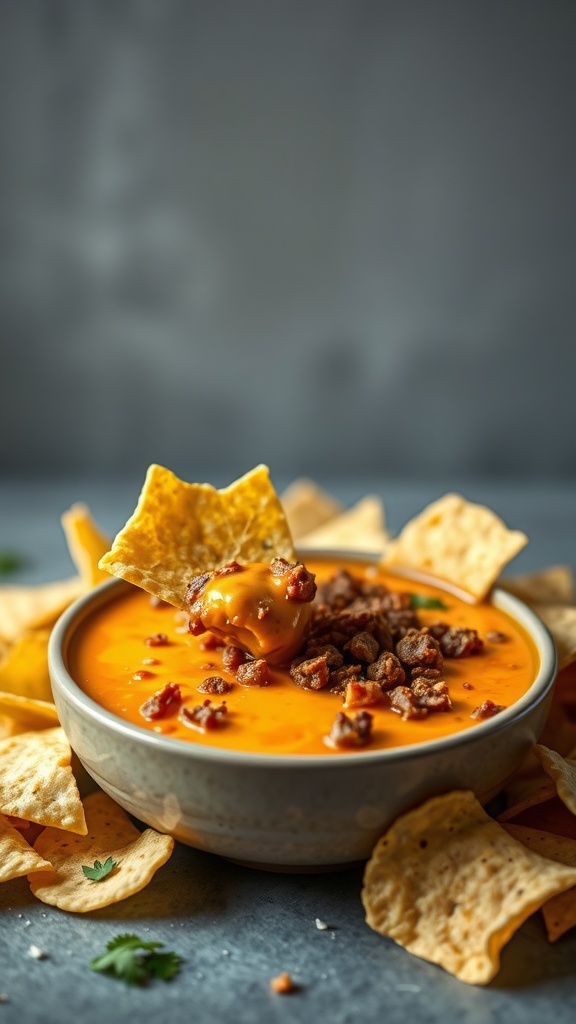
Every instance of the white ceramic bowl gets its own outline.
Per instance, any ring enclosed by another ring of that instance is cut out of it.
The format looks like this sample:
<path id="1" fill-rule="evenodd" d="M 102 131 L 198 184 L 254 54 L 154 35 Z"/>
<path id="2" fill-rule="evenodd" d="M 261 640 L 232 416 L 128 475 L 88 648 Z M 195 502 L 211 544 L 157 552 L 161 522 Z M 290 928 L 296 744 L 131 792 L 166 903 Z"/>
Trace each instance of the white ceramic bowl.
<path id="1" fill-rule="evenodd" d="M 540 655 L 540 671 L 527 693 L 508 709 L 462 733 L 408 747 L 360 752 L 345 756 L 265 755 L 222 750 L 164 737 L 116 717 L 89 698 L 70 675 L 66 656 L 75 630 L 87 616 L 116 596 L 125 583 L 114 580 L 74 603 L 57 623 L 50 641 L 49 661 L 54 697 L 62 724 L 74 751 L 92 778 L 124 808 L 143 822 L 192 846 L 258 867 L 294 870 L 344 866 L 367 858 L 380 835 L 398 814 L 434 794 L 456 788 L 472 789 L 483 801 L 495 794 L 540 734 L 547 715 L 556 669 L 556 652 L 548 631 L 527 606 L 507 593 L 495 590 L 492 601 L 528 630 Z"/>

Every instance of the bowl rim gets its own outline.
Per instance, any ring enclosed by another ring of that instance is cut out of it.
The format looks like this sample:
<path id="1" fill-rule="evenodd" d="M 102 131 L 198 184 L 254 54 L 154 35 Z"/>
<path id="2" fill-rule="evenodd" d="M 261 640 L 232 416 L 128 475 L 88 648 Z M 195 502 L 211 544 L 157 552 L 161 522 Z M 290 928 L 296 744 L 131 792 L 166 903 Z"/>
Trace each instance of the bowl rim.
<path id="1" fill-rule="evenodd" d="M 488 595 L 495 607 L 508 613 L 530 635 L 540 659 L 540 665 L 535 679 L 523 696 L 497 715 L 480 722 L 471 729 L 461 730 L 447 736 L 398 747 L 380 748 L 376 750 L 353 750 L 337 754 L 280 754 L 243 751 L 194 744 L 190 741 L 158 734 L 121 718 L 104 708 L 85 693 L 69 672 L 66 661 L 66 654 L 74 632 L 85 618 L 131 585 L 122 579 L 112 578 L 75 600 L 60 617 L 53 628 L 48 644 L 48 664 L 56 703 L 57 697 L 73 705 L 75 709 L 118 735 L 173 756 L 239 766 L 300 769 L 313 767 L 339 771 L 392 761 L 397 762 L 450 752 L 460 746 L 497 736 L 511 726 L 518 723 L 544 702 L 554 685 L 558 666 L 557 652 L 550 632 L 530 607 L 514 595 L 496 586 Z M 377 563 L 381 556 L 370 552 L 321 550 L 301 549 L 302 556 L 365 564 Z M 430 584 L 460 597 L 462 592 L 429 576 L 383 568 L 390 574 Z"/>

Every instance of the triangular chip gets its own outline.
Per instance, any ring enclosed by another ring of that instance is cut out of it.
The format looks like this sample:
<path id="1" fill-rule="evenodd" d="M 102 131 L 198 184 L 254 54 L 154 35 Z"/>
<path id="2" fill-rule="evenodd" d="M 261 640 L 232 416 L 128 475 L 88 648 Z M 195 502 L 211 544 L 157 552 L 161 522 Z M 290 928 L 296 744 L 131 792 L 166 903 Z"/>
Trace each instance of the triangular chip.
<path id="1" fill-rule="evenodd" d="M 82 592 L 81 582 L 77 576 L 68 579 L 32 586 L 12 586 L 0 587 L 0 637 L 14 643 L 24 632 L 47 626 L 52 626 L 60 615 Z"/>
<path id="2" fill-rule="evenodd" d="M 32 871 L 39 872 L 51 871 L 53 866 L 32 848 L 22 836 L 20 832 L 9 823 L 6 818 L 0 815 L 0 883 L 28 874 Z"/>
<path id="3" fill-rule="evenodd" d="M 34 699 L 10 693 L 0 692 L 0 739 L 26 732 L 53 728 L 59 724 L 56 708 L 53 703 Z"/>
<path id="4" fill-rule="evenodd" d="M 98 562 L 110 548 L 110 540 L 99 528 L 94 521 L 86 504 L 78 503 L 62 514 L 61 520 L 70 553 L 81 579 L 84 589 L 88 590 L 109 579 L 109 574 L 98 568 Z"/>
<path id="5" fill-rule="evenodd" d="M 365 872 L 363 899 L 369 925 L 422 958 L 440 965 L 463 981 L 473 984 L 486 984 L 497 974 L 501 949 L 524 921 L 550 897 L 576 884 L 576 870 L 550 861 L 527 850 L 509 836 L 504 829 L 489 817 L 471 791 L 455 791 L 433 799 L 399 818 L 377 844 Z"/>
<path id="6" fill-rule="evenodd" d="M 49 828 L 44 830 L 35 843 L 36 852 L 51 862 L 53 869 L 51 873 L 30 874 L 29 879 L 32 891 L 43 902 L 71 912 L 87 912 L 114 904 L 143 889 L 151 880 L 155 873 L 169 858 L 174 847 L 174 838 L 149 829 L 141 833 L 132 824 L 126 813 L 104 792 L 96 792 L 83 801 L 88 831 L 85 836 L 65 836 L 59 829 Z M 116 864 L 115 868 L 99 882 L 85 877 L 82 866 L 91 867 L 97 859 L 103 864 L 110 856 Z"/>
<path id="7" fill-rule="evenodd" d="M 574 586 L 574 574 L 568 566 L 556 565 L 542 570 L 538 572 L 511 577 L 504 577 L 498 580 L 498 585 L 505 589 L 530 605 L 536 603 L 558 605 L 573 605 L 576 601 L 576 596 Z"/>
<path id="8" fill-rule="evenodd" d="M 540 760 L 545 771 L 555 783 L 557 794 L 572 814 L 576 815 L 576 759 L 563 757 L 555 751 L 548 748 L 541 744 L 534 746 L 534 751 Z M 576 754 L 576 750 L 571 753 Z"/>
<path id="9" fill-rule="evenodd" d="M 339 514 L 328 522 L 300 538 L 300 546 L 308 548 L 372 552 L 378 554 L 382 553 L 389 538 L 384 523 L 384 512 L 381 500 L 374 496 L 366 496 L 351 508 Z"/>
<path id="10" fill-rule="evenodd" d="M 486 507 L 468 502 L 458 494 L 448 494 L 430 505 L 404 527 L 399 536 L 387 545 L 382 563 L 388 567 L 399 567 L 443 580 L 479 600 L 483 599 L 498 577 L 502 569 L 527 543 L 527 537 L 519 531 L 509 530 L 500 518 Z"/>
<path id="11" fill-rule="evenodd" d="M 83 808 L 71 767 L 71 749 L 63 729 L 58 727 L 38 732 L 27 732 L 0 741 L 0 813 L 21 818 L 44 825 L 82 834 L 87 834 Z"/>
<path id="12" fill-rule="evenodd" d="M 232 560 L 243 562 L 269 562 L 276 555 L 293 561 L 295 557 L 292 541 L 284 513 L 265 466 L 260 466 L 220 491 L 208 484 L 186 484 L 167 469 L 153 464 L 149 469 L 136 510 L 114 541 L 111 550 L 100 561 L 100 567 L 181 609 L 187 610 L 186 589 L 191 578 L 199 572 L 218 568 Z"/>
<path id="13" fill-rule="evenodd" d="M 282 495 L 281 499 L 292 537 L 297 542 L 311 532 L 325 524 L 343 511 L 341 503 L 320 488 L 312 480 L 301 478 L 292 482 Z"/>
<path id="14" fill-rule="evenodd" d="M 550 859 L 569 866 L 576 866 L 576 840 L 571 838 L 517 825 L 507 825 L 506 829 L 512 837 L 537 853 Z M 554 942 L 567 931 L 576 926 L 576 889 L 572 888 L 553 897 L 542 906 L 542 911 L 549 941 Z"/>
<path id="15" fill-rule="evenodd" d="M 0 665 L 0 691 L 9 692 L 22 696 L 52 702 L 52 692 L 48 669 L 47 654 L 50 629 L 40 629 L 25 634 L 12 646 L 4 660 Z"/>
<path id="16" fill-rule="evenodd" d="M 541 619 L 550 631 L 557 650 L 560 670 L 576 661 L 576 608 L 564 606 L 533 603 L 532 608 Z"/>

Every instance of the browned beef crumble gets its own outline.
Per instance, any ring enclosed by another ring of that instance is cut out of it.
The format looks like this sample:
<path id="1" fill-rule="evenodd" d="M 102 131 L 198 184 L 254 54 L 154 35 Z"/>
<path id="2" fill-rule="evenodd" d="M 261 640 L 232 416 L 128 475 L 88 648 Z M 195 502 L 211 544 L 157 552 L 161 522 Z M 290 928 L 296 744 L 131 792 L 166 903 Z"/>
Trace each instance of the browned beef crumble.
<path id="1" fill-rule="evenodd" d="M 376 681 L 352 680 L 346 684 L 344 706 L 345 708 L 366 706 L 377 703 L 382 701 L 384 696 L 381 686 Z"/>
<path id="2" fill-rule="evenodd" d="M 349 650 L 351 655 L 357 660 L 368 663 L 372 663 L 376 660 L 379 649 L 379 644 L 375 637 L 367 631 L 363 631 L 354 635 L 345 645 L 344 650 Z"/>
<path id="3" fill-rule="evenodd" d="M 443 681 L 437 681 L 433 682 L 423 677 L 417 677 L 412 681 L 411 688 L 412 692 L 415 696 L 418 707 L 424 708 L 428 711 L 447 711 L 451 710 L 452 706 L 447 684 Z"/>
<path id="4" fill-rule="evenodd" d="M 378 659 L 367 667 L 367 676 L 369 680 L 375 680 L 379 682 L 382 690 L 388 690 L 395 686 L 404 684 L 406 675 L 400 661 L 397 656 L 390 652 L 386 651 L 381 654 Z"/>
<path id="5" fill-rule="evenodd" d="M 269 674 L 267 662 L 263 659 L 259 659 L 253 660 L 249 659 L 238 666 L 236 673 L 236 679 L 241 685 L 248 686 L 258 686 L 260 687 L 268 685 L 269 679 Z"/>
<path id="6" fill-rule="evenodd" d="M 270 564 L 270 570 L 273 576 L 288 576 L 286 593 L 289 599 L 306 602 L 311 602 L 316 594 L 315 575 L 308 570 L 302 563 L 290 563 L 282 558 L 274 558 Z"/>
<path id="7" fill-rule="evenodd" d="M 149 646 L 155 647 L 164 646 L 168 646 L 170 642 L 168 636 L 163 633 L 158 633 L 145 638 L 145 644 Z"/>
<path id="8" fill-rule="evenodd" d="M 222 725 L 228 710 L 225 701 L 218 705 L 214 705 L 208 698 L 202 705 L 198 705 L 193 708 L 183 706 L 180 711 L 179 717 L 185 724 L 201 731 L 210 731 Z"/>
<path id="9" fill-rule="evenodd" d="M 178 684 L 167 682 L 165 686 L 142 704 L 139 709 L 141 715 L 148 720 L 157 720 L 166 716 L 170 710 L 172 710 L 179 706 L 181 702 L 181 692 Z"/>
<path id="10" fill-rule="evenodd" d="M 347 685 L 350 681 L 362 681 L 362 666 L 359 664 L 345 665 L 330 672 L 329 681 L 328 685 L 330 692 L 341 694 L 345 692 Z"/>
<path id="11" fill-rule="evenodd" d="M 226 563 L 221 567 L 215 570 L 213 574 L 214 577 L 225 576 L 237 573 L 243 570 L 243 566 L 235 560 Z"/>
<path id="12" fill-rule="evenodd" d="M 486 633 L 486 638 L 490 643 L 494 643 L 499 644 L 508 642 L 509 637 L 504 632 L 493 630 Z"/>
<path id="13" fill-rule="evenodd" d="M 424 718 L 427 714 L 427 710 L 419 706 L 415 695 L 410 687 L 401 685 L 387 692 L 392 709 L 400 713 L 403 719 Z"/>
<path id="14" fill-rule="evenodd" d="M 295 683 L 300 686 L 307 689 L 318 690 L 325 688 L 329 683 L 330 673 L 327 655 L 321 655 L 311 658 L 303 659 L 299 658 L 292 661 L 290 670 L 290 674 Z"/>
<path id="15" fill-rule="evenodd" d="M 319 656 L 325 656 L 330 669 L 339 669 L 344 663 L 344 655 L 338 651 L 336 647 L 330 644 L 325 644 L 311 639 L 306 645 L 305 654 L 306 658 L 311 658 Z"/>
<path id="16" fill-rule="evenodd" d="M 453 658 L 467 657 L 482 651 L 484 645 L 482 640 L 475 629 L 451 626 L 445 623 L 440 622 L 433 624 L 430 628 L 430 633 L 438 640 L 442 654 L 446 657 Z"/>
<path id="17" fill-rule="evenodd" d="M 236 672 L 240 665 L 245 664 L 247 657 L 244 651 L 234 645 L 228 644 L 222 649 L 222 662 L 225 669 L 230 672 Z"/>
<path id="18" fill-rule="evenodd" d="M 505 706 L 496 704 L 491 700 L 487 699 L 471 713 L 470 718 L 482 720 L 490 718 L 504 710 L 505 710 Z"/>
<path id="19" fill-rule="evenodd" d="M 225 680 L 219 676 L 212 676 L 205 679 L 197 688 L 199 692 L 213 695 L 215 694 L 222 695 L 231 691 L 233 687 L 232 683 Z"/>
<path id="20" fill-rule="evenodd" d="M 407 633 L 396 645 L 396 653 L 403 664 L 410 666 L 420 666 L 441 670 L 443 666 L 443 659 L 438 641 L 434 637 L 424 630 L 414 630 Z"/>
<path id="21" fill-rule="evenodd" d="M 336 716 L 327 739 L 330 745 L 337 747 L 357 747 L 366 745 L 370 741 L 372 728 L 373 718 L 369 712 L 359 711 L 354 717 L 348 716 L 343 712 L 339 712 Z"/>

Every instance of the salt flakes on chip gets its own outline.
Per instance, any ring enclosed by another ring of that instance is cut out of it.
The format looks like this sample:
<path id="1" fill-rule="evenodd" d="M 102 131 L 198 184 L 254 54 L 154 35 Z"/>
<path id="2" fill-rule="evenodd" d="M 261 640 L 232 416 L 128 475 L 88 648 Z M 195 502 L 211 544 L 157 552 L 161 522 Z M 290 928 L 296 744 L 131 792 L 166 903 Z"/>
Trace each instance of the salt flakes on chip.
<path id="1" fill-rule="evenodd" d="M 501 519 L 486 507 L 468 502 L 458 494 L 447 494 L 429 506 L 405 526 L 399 535 L 387 545 L 383 560 L 385 566 L 407 569 L 443 580 L 467 593 L 477 600 L 482 600 L 498 577 L 502 569 L 528 542 L 524 533 L 508 529 Z"/>
<path id="2" fill-rule="evenodd" d="M 62 514 L 61 521 L 70 553 L 81 579 L 84 589 L 88 590 L 109 579 L 109 575 L 104 571 L 98 568 L 98 562 L 110 548 L 110 540 L 99 528 L 94 521 L 88 507 L 82 503 L 76 503 L 72 507 Z"/>
<path id="3" fill-rule="evenodd" d="M 174 838 L 151 829 L 139 832 L 122 809 L 103 792 L 96 792 L 83 801 L 88 831 L 83 837 L 66 835 L 56 828 L 45 828 L 35 843 L 36 853 L 51 862 L 53 872 L 31 873 L 29 879 L 32 891 L 38 899 L 67 911 L 84 913 L 114 904 L 138 892 L 148 884 L 156 872 L 169 858 L 174 847 Z M 109 856 L 117 863 L 112 872 L 98 882 L 91 881 L 83 874 L 82 867 L 91 864 L 96 860 L 105 861 Z"/>
<path id="4" fill-rule="evenodd" d="M 187 610 L 186 589 L 191 577 L 197 572 L 218 568 L 232 560 L 243 562 L 269 562 L 275 555 L 294 561 L 295 555 L 292 540 L 281 502 L 271 483 L 267 466 L 259 466 L 221 491 L 208 484 L 186 483 L 161 466 L 151 465 L 136 510 L 114 541 L 111 550 L 100 561 L 99 566 L 183 610 Z"/>
<path id="5" fill-rule="evenodd" d="M 43 872 L 52 870 L 52 865 L 28 844 L 19 832 L 4 816 L 0 815 L 0 883 L 25 875 L 32 871 Z"/>
<path id="6" fill-rule="evenodd" d="M 368 495 L 351 508 L 341 513 L 300 538 L 300 545 L 308 548 L 356 551 L 368 551 L 381 554 L 390 537 L 385 527 L 383 507 L 379 497 Z"/>
<path id="7" fill-rule="evenodd" d="M 366 868 L 362 897 L 369 925 L 420 957 L 440 965 L 463 981 L 472 984 L 487 984 L 498 971 L 500 951 L 523 922 L 552 896 L 576 884 L 576 870 L 546 859 L 521 846 L 487 815 L 472 792 L 454 791 L 433 799 L 397 819 L 378 843 Z"/>
<path id="8" fill-rule="evenodd" d="M 58 727 L 37 732 L 26 732 L 0 741 L 0 813 L 21 818 L 36 823 L 82 834 L 87 834 L 83 808 L 71 767 L 71 750 L 63 729 Z"/>

